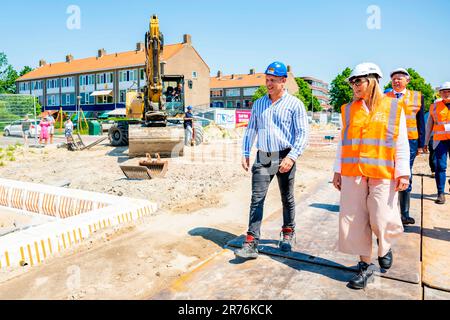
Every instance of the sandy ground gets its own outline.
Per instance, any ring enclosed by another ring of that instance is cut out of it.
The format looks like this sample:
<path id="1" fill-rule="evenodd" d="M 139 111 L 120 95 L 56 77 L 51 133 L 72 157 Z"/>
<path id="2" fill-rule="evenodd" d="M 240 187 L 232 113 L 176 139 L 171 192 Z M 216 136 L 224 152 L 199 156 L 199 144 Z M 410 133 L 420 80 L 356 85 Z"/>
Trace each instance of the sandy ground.
<path id="1" fill-rule="evenodd" d="M 241 142 L 238 134 L 226 140 L 218 139 L 220 135 L 211 135 L 206 143 L 200 147 L 185 149 L 185 157 L 178 159 L 169 159 L 169 170 L 165 178 L 142 181 L 128 181 L 119 168 L 120 164 L 136 164 L 139 159 L 128 159 L 125 148 L 114 148 L 104 144 L 82 152 L 73 152 L 48 146 L 45 150 L 22 149 L 17 152 L 17 161 L 9 163 L 0 170 L 1 177 L 17 180 L 56 185 L 62 181 L 71 181 L 70 188 L 107 193 L 115 195 L 145 199 L 158 203 L 161 209 L 152 216 L 128 225 L 120 233 L 114 233 L 110 230 L 94 236 L 79 246 L 50 259 L 40 266 L 0 271 L 0 299 L 137 299 L 149 297 L 163 289 L 182 275 L 221 251 L 226 242 L 246 231 L 251 191 L 251 174 L 243 171 L 240 165 L 240 154 Z M 331 179 L 335 150 L 333 146 L 312 147 L 299 159 L 296 180 L 296 197 L 298 202 L 319 183 Z M 275 212 L 282 206 L 277 184 L 274 180 L 266 197 L 265 217 Z"/>
<path id="2" fill-rule="evenodd" d="M 31 215 L 27 215 L 21 214 L 7 208 L 1 207 L 0 210 L 0 236 L 13 232 L 26 228 L 39 225 L 46 222 L 48 218 Z"/>

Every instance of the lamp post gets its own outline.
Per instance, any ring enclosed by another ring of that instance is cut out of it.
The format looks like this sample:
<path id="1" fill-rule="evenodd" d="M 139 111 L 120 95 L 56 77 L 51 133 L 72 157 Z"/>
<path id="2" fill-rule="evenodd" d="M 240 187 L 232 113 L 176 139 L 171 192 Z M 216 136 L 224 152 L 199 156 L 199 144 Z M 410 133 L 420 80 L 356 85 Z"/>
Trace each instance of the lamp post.
<path id="1" fill-rule="evenodd" d="M 80 102 L 82 97 L 81 96 L 77 96 L 77 108 L 76 112 L 77 116 L 77 129 L 79 133 L 80 131 L 80 113 L 79 115 L 80 111 Z"/>

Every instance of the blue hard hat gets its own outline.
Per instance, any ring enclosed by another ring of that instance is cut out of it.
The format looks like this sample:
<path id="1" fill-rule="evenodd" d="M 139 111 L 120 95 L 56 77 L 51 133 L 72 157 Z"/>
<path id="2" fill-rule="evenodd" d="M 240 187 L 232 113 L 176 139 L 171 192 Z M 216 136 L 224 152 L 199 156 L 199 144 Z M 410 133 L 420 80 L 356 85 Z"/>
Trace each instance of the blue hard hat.
<path id="1" fill-rule="evenodd" d="M 188 110 L 192 110 L 193 109 L 192 106 L 188 106 L 187 109 Z"/>
<path id="2" fill-rule="evenodd" d="M 287 67 L 281 62 L 272 62 L 267 68 L 265 74 L 267 75 L 271 75 L 281 77 L 286 77 L 288 76 L 287 71 Z"/>
<path id="3" fill-rule="evenodd" d="M 385 90 L 384 93 L 385 94 L 386 94 L 393 91 L 393 89 L 391 88 L 389 88 Z"/>

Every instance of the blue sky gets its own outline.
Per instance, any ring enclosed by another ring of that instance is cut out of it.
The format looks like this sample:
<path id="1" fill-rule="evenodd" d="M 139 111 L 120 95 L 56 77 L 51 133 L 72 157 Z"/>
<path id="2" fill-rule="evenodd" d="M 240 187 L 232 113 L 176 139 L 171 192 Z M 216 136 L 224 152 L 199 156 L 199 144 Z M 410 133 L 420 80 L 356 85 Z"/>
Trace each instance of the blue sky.
<path id="1" fill-rule="evenodd" d="M 263 72 L 266 66 L 275 59 L 291 65 L 296 76 L 313 76 L 329 82 L 347 66 L 351 67 L 360 62 L 369 61 L 378 63 L 387 76 L 389 71 L 400 66 L 413 67 L 435 87 L 450 79 L 450 43 L 448 35 L 450 28 L 450 0 L 399 0 L 395 1 L 375 0 L 319 0 L 315 1 L 295 0 L 276 1 L 258 0 L 232 0 L 222 1 L 200 0 L 146 0 L 111 1 L 103 0 L 53 0 L 3 2 L 0 6 L 0 50 L 6 53 L 11 64 L 18 69 L 26 65 L 36 67 L 42 57 L 48 62 L 64 61 L 65 55 L 71 53 L 76 59 L 95 55 L 98 48 L 105 48 L 108 53 L 134 50 L 136 42 L 143 41 L 151 13 L 158 14 L 166 43 L 181 43 L 183 33 L 192 34 L 193 44 L 210 67 L 212 75 L 221 69 L 225 74 L 238 73 L 247 73 L 250 68 L 256 68 L 257 72 Z M 78 5 L 81 10 L 81 30 L 70 30 L 65 26 L 69 16 L 66 12 L 68 5 Z M 370 5 L 377 5 L 381 11 L 381 30 L 369 30 L 366 23 L 370 16 L 367 10 Z"/>

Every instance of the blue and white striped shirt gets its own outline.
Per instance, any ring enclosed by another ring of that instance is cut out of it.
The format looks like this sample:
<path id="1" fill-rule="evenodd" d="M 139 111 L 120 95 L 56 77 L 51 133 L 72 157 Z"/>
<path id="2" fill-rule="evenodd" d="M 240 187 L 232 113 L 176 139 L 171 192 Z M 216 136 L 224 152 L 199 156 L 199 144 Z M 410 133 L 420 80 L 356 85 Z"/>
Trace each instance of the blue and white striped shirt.
<path id="1" fill-rule="evenodd" d="M 243 139 L 243 156 L 248 158 L 256 136 L 258 137 L 256 146 L 258 150 L 265 152 L 277 152 L 291 148 L 288 157 L 295 161 L 304 151 L 307 144 L 309 133 L 309 128 L 306 111 L 303 103 L 297 98 L 285 92 L 279 100 L 273 104 L 268 95 L 259 99 L 254 103 L 250 120 Z"/>

